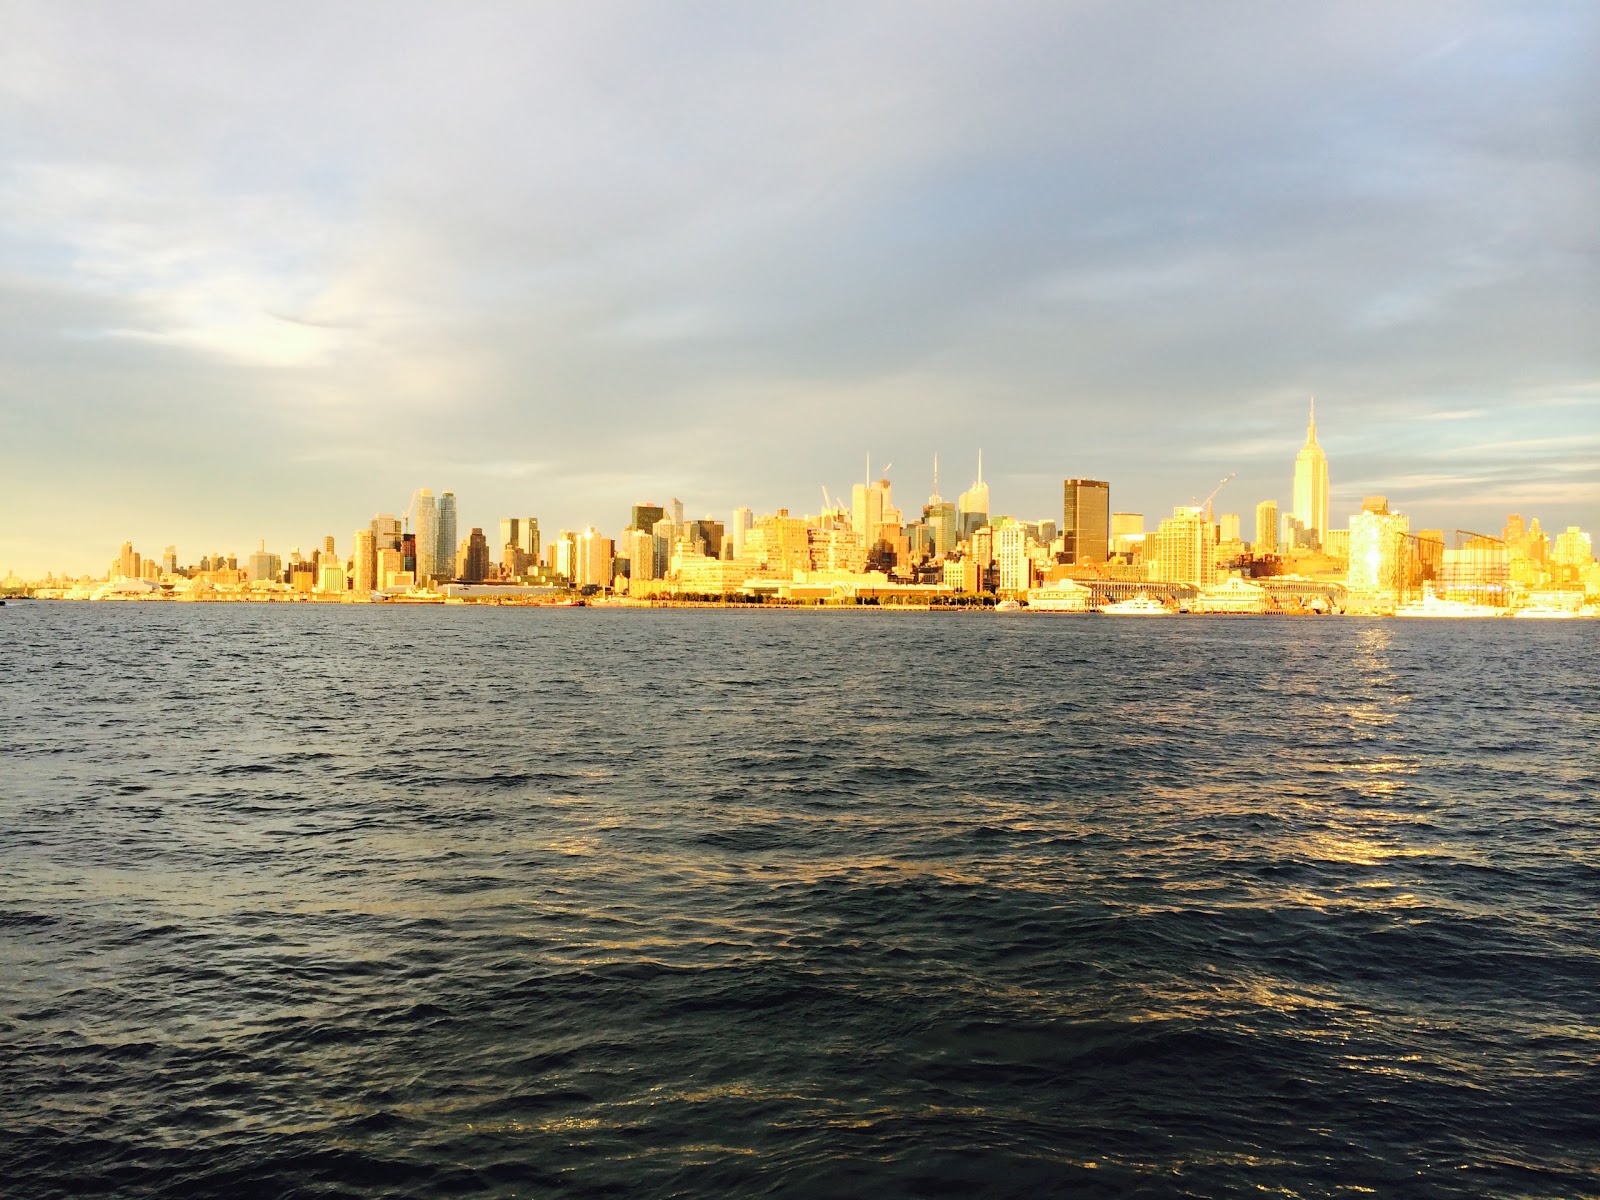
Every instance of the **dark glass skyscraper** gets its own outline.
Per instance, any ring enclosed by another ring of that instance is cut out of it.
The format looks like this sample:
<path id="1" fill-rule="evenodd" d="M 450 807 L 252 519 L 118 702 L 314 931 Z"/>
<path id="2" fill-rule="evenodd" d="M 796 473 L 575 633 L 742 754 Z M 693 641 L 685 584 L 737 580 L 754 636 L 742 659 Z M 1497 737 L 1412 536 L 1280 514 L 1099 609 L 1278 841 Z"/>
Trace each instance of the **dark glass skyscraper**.
<path id="1" fill-rule="evenodd" d="M 1108 559 L 1110 518 L 1109 482 L 1081 479 L 1064 480 L 1063 524 L 1064 548 L 1068 563 L 1103 563 Z"/>

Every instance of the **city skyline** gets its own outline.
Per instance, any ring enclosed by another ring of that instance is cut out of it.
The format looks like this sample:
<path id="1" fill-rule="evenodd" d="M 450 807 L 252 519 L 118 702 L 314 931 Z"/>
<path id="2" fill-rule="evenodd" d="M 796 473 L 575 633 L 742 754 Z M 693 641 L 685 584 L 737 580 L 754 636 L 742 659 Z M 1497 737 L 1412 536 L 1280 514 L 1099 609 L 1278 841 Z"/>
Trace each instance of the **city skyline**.
<path id="1" fill-rule="evenodd" d="M 1269 497 L 1293 508 L 1278 448 L 1300 442 L 1306 395 L 1317 394 L 1336 519 L 1379 491 L 1424 523 L 1491 527 L 1509 511 L 1542 511 L 1556 525 L 1600 526 L 1600 306 L 1592 215 L 1600 196 L 1590 71 L 1600 20 L 1592 6 L 1240 9 L 1248 20 L 1120 5 L 923 7 L 705 9 L 688 38 L 672 16 L 647 7 L 402 11 L 354 5 L 285 23 L 274 9 L 177 7 L 160 21 L 129 10 L 13 5 L 0 55 L 0 478 L 0 570 L 96 569 L 107 537 L 201 546 L 354 526 L 381 496 L 395 507 L 425 478 L 466 498 L 466 528 L 530 507 L 554 526 L 583 524 L 649 496 L 689 496 L 700 511 L 793 506 L 853 482 L 865 449 L 895 460 L 897 487 L 923 494 L 935 453 L 955 494 L 984 446 L 987 479 L 1013 512 L 1049 514 L 1064 476 L 1113 480 L 1122 506 L 1160 514 L 1234 472 L 1240 512 Z"/>

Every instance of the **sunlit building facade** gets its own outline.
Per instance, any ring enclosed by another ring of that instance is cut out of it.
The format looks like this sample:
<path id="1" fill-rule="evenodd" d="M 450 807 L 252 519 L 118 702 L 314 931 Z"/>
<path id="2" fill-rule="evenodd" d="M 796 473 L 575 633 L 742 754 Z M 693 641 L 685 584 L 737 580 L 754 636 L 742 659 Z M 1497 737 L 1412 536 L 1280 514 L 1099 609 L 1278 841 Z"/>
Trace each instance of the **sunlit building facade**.
<path id="1" fill-rule="evenodd" d="M 1293 515 L 1306 535 L 1308 548 L 1319 549 L 1329 528 L 1329 479 L 1326 455 L 1317 440 L 1313 399 L 1307 433 L 1307 438 L 1296 459 L 1293 488 Z"/>
<path id="2" fill-rule="evenodd" d="M 1063 486 L 1063 518 L 1061 527 L 1066 559 L 1068 563 L 1102 563 L 1107 560 L 1110 546 L 1109 482 L 1084 479 L 1066 479 Z"/>

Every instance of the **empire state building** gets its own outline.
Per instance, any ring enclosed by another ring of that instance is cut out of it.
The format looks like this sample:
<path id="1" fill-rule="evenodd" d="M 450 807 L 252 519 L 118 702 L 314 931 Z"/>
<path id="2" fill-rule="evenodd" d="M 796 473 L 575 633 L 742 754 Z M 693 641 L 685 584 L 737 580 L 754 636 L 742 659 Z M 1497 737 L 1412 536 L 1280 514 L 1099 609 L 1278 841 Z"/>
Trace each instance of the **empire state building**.
<path id="1" fill-rule="evenodd" d="M 1328 530 L 1329 492 L 1327 458 L 1316 437 L 1315 410 L 1313 397 L 1306 441 L 1296 457 L 1293 487 L 1293 515 L 1312 535 L 1315 545 L 1320 549 L 1325 540 Z"/>

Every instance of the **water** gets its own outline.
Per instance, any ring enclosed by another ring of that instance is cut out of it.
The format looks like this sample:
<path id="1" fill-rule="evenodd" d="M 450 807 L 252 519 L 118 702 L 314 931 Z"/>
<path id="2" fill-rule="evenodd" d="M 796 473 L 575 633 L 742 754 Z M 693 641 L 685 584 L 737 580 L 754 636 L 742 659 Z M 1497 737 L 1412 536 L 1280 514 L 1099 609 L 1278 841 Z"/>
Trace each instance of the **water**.
<path id="1" fill-rule="evenodd" d="M 1276 1195 L 1600 1195 L 1600 624 L 896 614 L 21 604 L 0 610 L 0 1189 L 14 1196 L 405 1196 Z"/>

